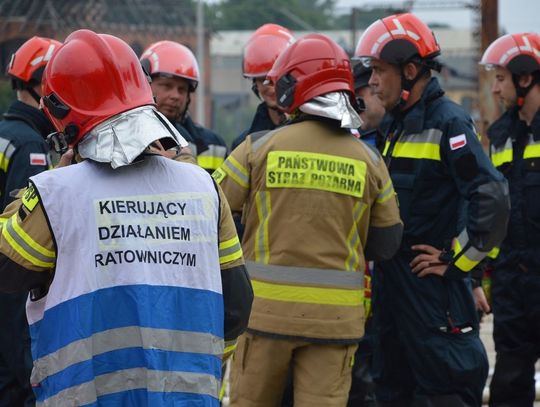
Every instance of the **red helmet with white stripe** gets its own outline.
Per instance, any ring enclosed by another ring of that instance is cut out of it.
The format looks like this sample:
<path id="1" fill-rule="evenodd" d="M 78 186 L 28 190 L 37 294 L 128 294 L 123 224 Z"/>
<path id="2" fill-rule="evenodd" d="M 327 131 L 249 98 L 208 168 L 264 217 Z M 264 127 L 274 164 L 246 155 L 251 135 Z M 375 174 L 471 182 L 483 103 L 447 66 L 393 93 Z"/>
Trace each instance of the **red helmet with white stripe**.
<path id="1" fill-rule="evenodd" d="M 23 44 L 16 52 L 12 54 L 7 70 L 7 74 L 12 77 L 12 84 L 14 89 L 26 89 L 40 84 L 44 69 L 47 63 L 62 44 L 58 41 L 47 38 L 34 36 Z"/>
<path id="2" fill-rule="evenodd" d="M 197 61 L 191 50 L 185 46 L 176 42 L 166 40 L 157 42 L 149 46 L 143 53 L 140 59 L 143 66 L 150 75 L 176 76 L 187 80 L 190 85 L 190 89 L 192 92 L 196 90 L 199 80 L 199 69 Z"/>
<path id="3" fill-rule="evenodd" d="M 490 68 L 498 66 L 508 69 L 512 73 L 518 75 L 528 74 L 540 70 L 540 35 L 535 33 L 520 33 L 516 34 L 508 34 L 501 37 L 496 40 L 487 48 L 482 57 L 480 64 Z"/>
<path id="4" fill-rule="evenodd" d="M 440 48 L 434 35 L 430 28 L 416 16 L 410 13 L 404 13 L 390 16 L 372 23 L 363 34 L 359 40 L 354 55 L 355 59 L 359 59 L 364 62 L 368 62 L 372 59 L 379 59 L 388 63 L 400 65 L 408 62 L 416 58 L 425 62 L 431 60 L 440 54 Z M 438 69 L 435 65 L 432 69 Z"/>

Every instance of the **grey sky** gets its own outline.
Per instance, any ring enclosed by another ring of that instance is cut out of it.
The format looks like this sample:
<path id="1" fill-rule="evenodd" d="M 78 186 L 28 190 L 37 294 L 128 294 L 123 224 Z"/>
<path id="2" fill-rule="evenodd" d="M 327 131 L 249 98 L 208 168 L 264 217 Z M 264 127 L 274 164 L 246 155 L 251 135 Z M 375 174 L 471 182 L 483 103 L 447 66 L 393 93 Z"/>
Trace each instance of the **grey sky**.
<path id="1" fill-rule="evenodd" d="M 499 23 L 500 29 L 506 32 L 523 32 L 527 31 L 540 32 L 540 0 L 499 0 Z M 428 10 L 424 8 L 416 10 L 413 7 L 413 12 L 418 15 L 421 19 L 428 23 L 439 22 L 448 24 L 453 27 L 460 28 L 470 28 L 474 22 L 474 15 L 472 11 L 467 9 L 450 9 Z M 364 4 L 368 3 L 371 5 L 375 3 L 388 4 L 401 4 L 404 2 L 392 0 L 337 0 L 338 11 L 343 12 L 353 6 L 360 7 Z M 441 0 L 441 3 L 452 3 L 452 1 L 445 0 Z M 417 3 L 425 3 L 427 1 L 418 0 Z M 437 3 L 431 0 L 426 3 Z M 453 1 L 458 4 L 464 1 Z M 470 2 L 474 0 L 467 0 Z"/>

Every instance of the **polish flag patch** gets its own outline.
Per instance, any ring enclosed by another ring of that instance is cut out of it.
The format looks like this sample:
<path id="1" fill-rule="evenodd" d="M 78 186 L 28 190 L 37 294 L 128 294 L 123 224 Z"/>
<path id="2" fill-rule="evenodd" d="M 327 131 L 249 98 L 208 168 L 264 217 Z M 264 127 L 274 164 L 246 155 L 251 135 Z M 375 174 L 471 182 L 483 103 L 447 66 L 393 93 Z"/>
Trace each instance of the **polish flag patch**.
<path id="1" fill-rule="evenodd" d="M 41 153 L 31 153 L 30 156 L 30 165 L 37 166 L 46 166 L 47 164 L 47 158 L 45 154 Z"/>
<path id="2" fill-rule="evenodd" d="M 467 142 L 465 134 L 462 134 L 457 136 L 449 138 L 449 141 L 451 150 L 455 150 L 459 149 L 463 147 L 467 144 Z"/>

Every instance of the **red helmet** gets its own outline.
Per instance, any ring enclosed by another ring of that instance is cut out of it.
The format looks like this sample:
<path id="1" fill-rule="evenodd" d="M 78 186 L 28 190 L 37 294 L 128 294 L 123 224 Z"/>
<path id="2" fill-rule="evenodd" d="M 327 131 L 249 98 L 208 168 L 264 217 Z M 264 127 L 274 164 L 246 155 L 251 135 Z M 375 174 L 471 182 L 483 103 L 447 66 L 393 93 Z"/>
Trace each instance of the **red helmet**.
<path id="1" fill-rule="evenodd" d="M 46 66 L 42 86 L 42 108 L 57 130 L 65 134 L 70 147 L 74 146 L 94 127 L 107 119 L 118 114 L 140 106 L 154 104 L 151 87 L 136 55 L 127 43 L 116 37 L 105 34 L 97 34 L 89 30 L 78 30 L 69 35 L 63 45 Z"/>
<path id="2" fill-rule="evenodd" d="M 494 41 L 487 49 L 484 53 L 480 64 L 484 65 L 489 68 L 495 66 L 499 66 L 507 69 L 512 73 L 517 75 L 528 74 L 540 69 L 540 35 L 533 33 L 520 33 L 516 34 L 508 34 L 501 37 Z"/>
<path id="3" fill-rule="evenodd" d="M 294 38 L 292 34 L 288 29 L 276 24 L 265 24 L 257 29 L 251 36 L 245 46 L 243 52 L 243 76 L 249 78 L 265 77 L 272 67 L 277 58 L 288 46 L 294 42 Z"/>
<path id="4" fill-rule="evenodd" d="M 11 76 L 14 89 L 26 89 L 40 84 L 45 66 L 55 52 L 59 49 L 62 44 L 58 41 L 52 39 L 34 36 L 23 44 L 16 52 L 12 54 L 7 70 L 7 74 Z"/>
<path id="5" fill-rule="evenodd" d="M 198 64 L 194 55 L 190 49 L 183 45 L 175 42 L 166 40 L 157 42 L 151 45 L 145 50 L 141 56 L 141 62 L 143 66 L 151 76 L 157 75 L 172 76 L 176 76 L 188 80 L 191 91 L 195 91 L 199 80 L 199 69 Z"/>
<path id="6" fill-rule="evenodd" d="M 434 35 L 430 28 L 413 14 L 405 13 L 390 16 L 372 23 L 363 34 L 359 40 L 354 55 L 356 59 L 360 59 L 366 62 L 372 59 L 379 59 L 389 63 L 399 65 L 408 62 L 415 57 L 425 61 L 428 61 L 440 54 L 440 48 Z M 437 70 L 437 65 L 432 68 Z"/>
<path id="7" fill-rule="evenodd" d="M 342 48 L 329 38 L 320 34 L 308 34 L 298 40 L 284 51 L 278 58 L 267 76 L 269 80 L 273 82 L 276 88 L 277 103 L 281 110 L 289 113 L 307 101 L 321 95 L 336 91 L 345 91 L 349 93 L 352 101 L 354 97 L 354 90 L 350 59 Z"/>

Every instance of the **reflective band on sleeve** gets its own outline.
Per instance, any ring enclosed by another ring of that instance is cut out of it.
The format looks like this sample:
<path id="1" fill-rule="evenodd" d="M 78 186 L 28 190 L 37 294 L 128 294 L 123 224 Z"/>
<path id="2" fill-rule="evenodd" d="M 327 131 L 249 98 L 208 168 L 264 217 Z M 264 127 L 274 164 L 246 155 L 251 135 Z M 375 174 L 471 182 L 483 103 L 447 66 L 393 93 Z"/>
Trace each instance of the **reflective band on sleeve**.
<path id="1" fill-rule="evenodd" d="M 288 266 L 262 264 L 255 262 L 249 261 L 245 264 L 251 279 L 273 283 L 308 285 L 323 287 L 351 289 L 364 289 L 364 273 L 339 270 L 323 269 Z"/>
<path id="2" fill-rule="evenodd" d="M 268 226 L 271 210 L 270 193 L 268 192 L 261 191 L 256 193 L 255 200 L 258 217 L 258 224 L 255 237 L 255 261 L 267 264 L 269 261 L 270 252 L 269 245 Z"/>
<path id="3" fill-rule="evenodd" d="M 121 328 L 112 329 L 97 333 L 88 338 L 76 341 L 56 351 L 34 361 L 34 368 L 32 372 L 31 383 L 39 383 L 47 377 L 58 373 L 75 364 L 87 361 L 93 357 L 104 353 L 122 349 L 131 348 L 158 349 L 162 351 L 197 353 L 219 356 L 224 352 L 224 343 L 220 338 L 211 334 L 163 329 L 130 326 Z"/>
<path id="4" fill-rule="evenodd" d="M 404 136 L 396 143 L 392 152 L 392 157 L 410 158 L 417 159 L 427 159 L 440 161 L 440 144 L 442 135 L 442 131 L 438 129 L 427 129 L 420 134 Z"/>
<path id="5" fill-rule="evenodd" d="M 226 341 L 225 342 L 224 355 L 227 356 L 234 352 L 236 350 L 237 346 L 237 340 L 235 339 L 236 340 Z"/>
<path id="6" fill-rule="evenodd" d="M 11 158 L 16 149 L 13 145 L 6 140 L 2 139 L 4 145 L 0 145 L 0 150 L 2 150 L 2 152 L 0 152 L 0 168 L 3 172 L 7 172 Z M 5 145 L 6 141 L 9 144 Z"/>
<path id="7" fill-rule="evenodd" d="M 17 214 L 15 214 L 9 218 L 2 229 L 2 235 L 10 246 L 20 255 L 29 262 L 37 266 L 47 268 L 51 268 L 54 266 L 56 259 L 56 253 L 47 249 L 36 242 L 18 225 L 17 218 Z"/>
<path id="8" fill-rule="evenodd" d="M 386 139 L 385 144 L 383 151 L 383 156 L 386 156 L 388 152 L 390 145 L 391 144 L 389 140 L 387 140 Z"/>
<path id="9" fill-rule="evenodd" d="M 206 169 L 214 170 L 221 166 L 225 159 L 227 152 L 227 148 L 223 146 L 219 145 L 209 145 L 207 150 L 201 153 L 197 157 L 197 161 L 200 166 Z"/>
<path id="10" fill-rule="evenodd" d="M 345 306 L 358 306 L 363 304 L 363 289 L 356 290 L 308 287 L 304 287 L 295 285 L 291 286 L 282 284 L 278 284 L 268 283 L 256 280 L 252 280 L 252 284 L 255 296 L 261 298 L 278 301 L 318 304 Z"/>
<path id="11" fill-rule="evenodd" d="M 358 248 L 360 244 L 360 239 L 358 231 L 358 225 L 362 216 L 364 212 L 367 207 L 367 205 L 361 202 L 357 202 L 354 207 L 353 212 L 353 223 L 347 237 L 348 255 L 345 261 L 345 270 L 352 271 L 356 271 L 359 266 L 360 260 L 359 256 L 360 256 Z"/>
<path id="12" fill-rule="evenodd" d="M 499 247 L 495 247 L 487 254 L 487 258 L 488 257 L 492 259 L 496 259 L 498 256 L 500 252 L 500 248 Z"/>
<path id="13" fill-rule="evenodd" d="M 328 191 L 361 198 L 364 192 L 367 164 L 362 161 L 335 155 L 294 151 L 273 151 L 268 154 L 266 173 L 266 187 L 271 188 L 298 188 Z"/>
<path id="14" fill-rule="evenodd" d="M 491 160 L 494 166 L 498 167 L 506 163 L 512 162 L 513 157 L 512 141 L 510 137 L 501 148 L 496 148 L 492 145 L 490 149 L 491 155 Z"/>
<path id="15" fill-rule="evenodd" d="M 243 254 L 240 242 L 238 236 L 235 237 L 226 241 L 219 243 L 219 250 L 220 264 L 228 263 L 229 262 L 234 261 L 241 258 Z"/>
<path id="16" fill-rule="evenodd" d="M 392 198 L 395 194 L 393 186 L 391 179 L 389 179 L 378 195 L 377 199 L 376 200 L 377 203 L 383 203 Z"/>
<path id="17" fill-rule="evenodd" d="M 229 156 L 224 162 L 220 168 L 243 188 L 249 188 L 249 175 L 247 169 L 242 166 L 233 156 Z"/>
<path id="18" fill-rule="evenodd" d="M 463 230 L 458 237 L 453 240 L 454 263 L 461 271 L 468 272 L 474 268 L 478 263 L 488 255 L 488 252 L 484 252 L 480 251 L 472 246 L 469 246 L 464 252 L 463 248 L 467 246 L 469 242 L 469 238 L 466 230 Z"/>
<path id="19" fill-rule="evenodd" d="M 35 406 L 51 407 L 64 406 L 66 400 L 76 401 L 76 405 L 84 405 L 96 403 L 96 395 L 99 397 L 111 394 L 146 388 L 149 392 L 164 393 L 182 393 L 207 394 L 217 399 L 219 395 L 220 380 L 212 375 L 187 372 L 175 372 L 152 370 L 144 368 L 132 368 L 97 376 L 95 382 L 91 381 L 64 390 L 43 402 L 37 402 Z"/>
<path id="20" fill-rule="evenodd" d="M 534 139 L 532 134 L 530 134 L 529 137 L 529 142 L 524 151 L 523 156 L 524 159 L 536 158 L 540 157 L 540 142 L 536 142 Z"/>

